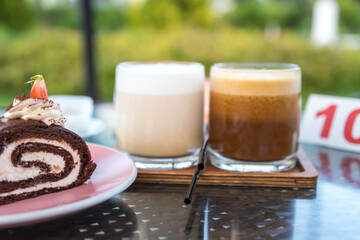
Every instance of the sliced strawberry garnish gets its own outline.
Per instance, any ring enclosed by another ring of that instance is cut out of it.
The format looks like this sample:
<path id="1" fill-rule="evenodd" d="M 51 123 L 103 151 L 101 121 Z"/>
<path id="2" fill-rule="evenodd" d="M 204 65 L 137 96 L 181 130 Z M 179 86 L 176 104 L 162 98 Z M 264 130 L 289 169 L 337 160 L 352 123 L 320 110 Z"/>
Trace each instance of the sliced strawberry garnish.
<path id="1" fill-rule="evenodd" d="M 41 98 L 48 99 L 47 89 L 46 86 L 45 81 L 42 75 L 36 75 L 30 78 L 30 81 L 26 82 L 32 84 L 32 88 L 30 94 L 30 98 Z"/>

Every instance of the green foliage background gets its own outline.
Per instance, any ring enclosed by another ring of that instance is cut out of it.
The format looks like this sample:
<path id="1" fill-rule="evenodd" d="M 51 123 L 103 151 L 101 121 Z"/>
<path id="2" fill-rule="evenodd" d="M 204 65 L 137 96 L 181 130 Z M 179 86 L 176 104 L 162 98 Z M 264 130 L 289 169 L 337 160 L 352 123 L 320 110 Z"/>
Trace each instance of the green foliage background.
<path id="1" fill-rule="evenodd" d="M 258 0 L 237 0 L 229 12 L 220 18 L 212 13 L 209 0 L 148 0 L 137 4 L 113 6 L 106 1 L 99 1 L 94 7 L 96 33 L 95 38 L 98 94 L 101 100 L 112 100 L 115 76 L 115 65 L 124 61 L 170 60 L 202 62 L 205 66 L 208 73 L 211 65 L 217 62 L 242 61 L 254 61 L 290 62 L 299 64 L 302 68 L 303 80 L 303 100 L 311 93 L 321 93 L 351 96 L 358 95 L 360 91 L 360 55 L 358 51 L 346 51 L 336 47 L 326 48 L 315 48 L 309 41 L 309 29 L 312 0 L 274 0 L 265 2 Z M 59 5 L 43 9 L 38 1 L 2 0 L 0 4 L 0 106 L 8 106 L 15 95 L 29 92 L 30 87 L 24 84 L 32 75 L 43 74 L 47 80 L 49 94 L 84 94 L 85 87 L 83 59 L 84 57 L 79 6 L 63 0 Z M 354 0 L 341 0 L 341 12 L 348 13 L 341 21 L 341 31 L 360 32 L 360 21 L 356 9 L 360 9 L 360 3 Z M 283 28 L 279 39 L 273 40 L 265 37 L 263 30 L 268 22 L 275 22 Z M 4 12 L 17 8 L 16 17 Z"/>

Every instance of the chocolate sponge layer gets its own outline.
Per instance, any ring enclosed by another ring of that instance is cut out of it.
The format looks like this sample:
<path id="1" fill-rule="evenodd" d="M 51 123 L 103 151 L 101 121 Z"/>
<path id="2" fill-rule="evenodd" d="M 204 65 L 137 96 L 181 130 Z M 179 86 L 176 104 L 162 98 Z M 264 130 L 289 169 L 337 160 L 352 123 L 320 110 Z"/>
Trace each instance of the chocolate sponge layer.
<path id="1" fill-rule="evenodd" d="M 13 151 L 9 160 L 14 166 L 19 167 L 27 168 L 35 166 L 41 170 L 41 174 L 33 178 L 17 181 L 0 181 L 0 193 L 10 192 L 14 190 L 36 185 L 40 183 L 54 182 L 64 178 L 69 174 L 75 166 L 72 156 L 67 150 L 57 146 L 52 145 L 50 141 L 47 143 L 41 143 L 33 142 L 32 139 L 42 138 L 40 139 L 54 140 L 60 142 L 64 141 L 80 154 L 80 172 L 76 181 L 67 186 L 59 188 L 48 188 L 40 190 L 36 192 L 16 195 L 11 195 L 4 197 L 0 197 L 0 205 L 53 192 L 68 189 L 82 184 L 89 178 L 97 166 L 91 159 L 90 152 L 86 144 L 80 136 L 60 126 L 52 125 L 48 126 L 44 123 L 40 121 L 15 119 L 16 120 L 8 120 L 2 117 L 0 119 L 0 156 L 6 147 L 13 142 L 24 139 L 30 140 L 17 146 Z M 58 173 L 50 173 L 50 165 L 45 162 L 40 161 L 22 162 L 21 158 L 24 153 L 39 152 L 48 152 L 62 157 L 64 161 L 65 165 L 64 169 Z"/>

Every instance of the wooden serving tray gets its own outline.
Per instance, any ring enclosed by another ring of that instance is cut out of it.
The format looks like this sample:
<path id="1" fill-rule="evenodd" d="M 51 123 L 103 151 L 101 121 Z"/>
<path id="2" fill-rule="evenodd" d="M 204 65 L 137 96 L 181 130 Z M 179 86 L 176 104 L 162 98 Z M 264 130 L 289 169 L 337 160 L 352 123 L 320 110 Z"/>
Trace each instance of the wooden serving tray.
<path id="1" fill-rule="evenodd" d="M 208 162 L 204 170 L 202 171 L 197 184 L 200 185 L 215 185 L 238 186 L 250 186 L 273 187 L 295 187 L 308 188 L 315 187 L 317 183 L 318 172 L 313 165 L 302 149 L 299 149 L 298 156 L 298 163 L 294 169 L 278 173 L 237 172 L 232 172 L 219 169 L 215 167 Z M 138 174 L 135 182 L 142 183 L 153 183 L 176 184 L 190 184 L 193 175 L 195 171 L 195 167 L 176 170 L 152 170 L 138 169 Z"/>

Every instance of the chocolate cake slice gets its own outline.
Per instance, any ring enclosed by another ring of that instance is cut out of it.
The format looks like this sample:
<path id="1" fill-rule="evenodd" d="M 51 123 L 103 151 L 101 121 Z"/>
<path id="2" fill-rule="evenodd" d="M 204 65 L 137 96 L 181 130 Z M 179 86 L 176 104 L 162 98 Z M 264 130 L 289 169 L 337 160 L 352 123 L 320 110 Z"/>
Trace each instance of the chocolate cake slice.
<path id="1" fill-rule="evenodd" d="M 89 179 L 96 167 L 96 163 L 92 162 L 90 153 L 88 147 L 81 137 L 57 124 L 64 122 L 60 110 L 60 116 L 57 111 L 57 107 L 53 102 L 46 99 L 32 98 L 26 98 L 24 96 L 15 98 L 13 103 L 7 110 L 6 117 L 0 117 L 0 205 L 38 196 L 71 188 L 82 184 Z M 35 118 L 39 120 L 30 120 Z"/>

